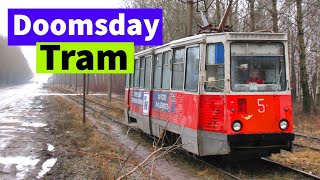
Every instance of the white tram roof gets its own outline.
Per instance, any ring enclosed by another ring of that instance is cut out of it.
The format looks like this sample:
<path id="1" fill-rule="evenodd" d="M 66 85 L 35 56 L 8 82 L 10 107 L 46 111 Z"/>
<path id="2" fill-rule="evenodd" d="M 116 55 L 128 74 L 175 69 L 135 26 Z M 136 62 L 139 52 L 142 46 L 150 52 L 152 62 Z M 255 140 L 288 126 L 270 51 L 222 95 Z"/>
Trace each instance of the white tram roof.
<path id="1" fill-rule="evenodd" d="M 282 33 L 252 32 L 225 32 L 221 33 L 210 33 L 195 35 L 176 40 L 170 42 L 160 46 L 154 47 L 135 53 L 135 56 L 138 57 L 144 56 L 153 53 L 163 52 L 179 46 L 187 46 L 195 44 L 204 43 L 222 42 L 229 41 L 287 41 L 287 35 L 286 33 Z"/>

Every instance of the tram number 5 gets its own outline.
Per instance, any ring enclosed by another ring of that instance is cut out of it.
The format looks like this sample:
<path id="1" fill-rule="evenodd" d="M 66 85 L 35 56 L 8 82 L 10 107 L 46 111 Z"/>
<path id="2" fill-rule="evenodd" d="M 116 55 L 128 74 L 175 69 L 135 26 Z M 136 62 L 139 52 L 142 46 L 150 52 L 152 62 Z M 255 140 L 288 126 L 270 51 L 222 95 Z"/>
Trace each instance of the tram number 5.
<path id="1" fill-rule="evenodd" d="M 257 99 L 258 107 L 258 112 L 260 113 L 264 113 L 265 111 L 265 105 L 263 103 L 264 99 Z"/>

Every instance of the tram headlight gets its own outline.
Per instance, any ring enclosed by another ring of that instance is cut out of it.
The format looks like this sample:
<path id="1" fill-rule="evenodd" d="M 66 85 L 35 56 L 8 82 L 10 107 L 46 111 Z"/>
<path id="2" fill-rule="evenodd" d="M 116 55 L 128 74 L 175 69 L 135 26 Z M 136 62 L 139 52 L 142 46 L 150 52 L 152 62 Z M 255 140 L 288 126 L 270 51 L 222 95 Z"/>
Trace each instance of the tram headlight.
<path id="1" fill-rule="evenodd" d="M 239 121 L 235 121 L 234 123 L 233 121 L 232 128 L 235 132 L 239 132 L 242 128 L 242 123 Z"/>
<path id="2" fill-rule="evenodd" d="M 281 120 L 279 124 L 279 126 L 281 130 L 285 130 L 288 129 L 288 121 L 286 120 Z"/>

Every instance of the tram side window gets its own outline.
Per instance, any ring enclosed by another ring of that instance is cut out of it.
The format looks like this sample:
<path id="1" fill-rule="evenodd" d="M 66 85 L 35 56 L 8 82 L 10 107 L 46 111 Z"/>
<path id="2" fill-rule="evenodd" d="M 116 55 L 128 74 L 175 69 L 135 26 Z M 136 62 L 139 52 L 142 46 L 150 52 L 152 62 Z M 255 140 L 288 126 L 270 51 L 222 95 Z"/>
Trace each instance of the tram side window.
<path id="1" fill-rule="evenodd" d="M 162 67 L 162 53 L 160 53 L 155 55 L 154 70 L 153 89 L 154 88 L 155 89 L 160 89 L 161 87 L 161 83 Z"/>
<path id="2" fill-rule="evenodd" d="M 140 67 L 140 88 L 143 88 L 144 86 L 144 80 L 145 66 L 145 58 L 143 58 L 145 57 L 141 58 Z"/>
<path id="3" fill-rule="evenodd" d="M 162 82 L 162 89 L 170 89 L 171 70 L 171 51 L 168 51 L 163 54 L 163 68 L 162 73 L 163 71 L 162 75 L 163 73 Z"/>
<path id="4" fill-rule="evenodd" d="M 146 58 L 145 67 L 145 81 L 144 88 L 146 89 L 150 89 L 150 77 L 151 61 L 151 56 L 150 56 Z"/>
<path id="5" fill-rule="evenodd" d="M 177 90 L 182 90 L 183 88 L 184 73 L 185 49 L 183 48 L 179 49 L 174 50 L 173 68 L 172 79 L 172 89 Z"/>
<path id="6" fill-rule="evenodd" d="M 225 77 L 224 70 L 224 45 L 221 43 L 217 43 L 215 44 L 208 44 L 207 47 L 207 53 L 206 58 L 207 56 L 206 65 L 206 77 L 205 90 L 211 92 L 219 92 L 224 90 L 224 75 Z"/>
<path id="7" fill-rule="evenodd" d="M 199 70 L 199 47 L 192 47 L 187 49 L 187 53 L 186 68 L 186 72 L 185 89 L 188 91 L 197 91 L 198 89 Z"/>
<path id="8" fill-rule="evenodd" d="M 135 62 L 135 66 L 134 81 L 134 87 L 139 87 L 139 81 L 140 67 L 140 59 L 137 59 Z"/>

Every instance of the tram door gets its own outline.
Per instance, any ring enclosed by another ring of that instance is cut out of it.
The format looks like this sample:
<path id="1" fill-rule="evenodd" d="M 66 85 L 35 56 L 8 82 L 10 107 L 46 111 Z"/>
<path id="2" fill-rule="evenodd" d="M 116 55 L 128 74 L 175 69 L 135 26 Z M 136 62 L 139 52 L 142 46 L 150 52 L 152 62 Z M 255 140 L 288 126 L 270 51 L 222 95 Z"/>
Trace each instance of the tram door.
<path id="1" fill-rule="evenodd" d="M 144 65 L 144 74 L 142 73 L 143 71 L 140 71 L 140 81 L 143 76 L 144 78 L 144 84 L 142 108 L 143 118 L 139 127 L 142 127 L 143 131 L 144 131 L 149 134 L 151 134 L 151 125 L 150 102 L 152 102 L 151 95 L 151 74 L 152 56 L 146 56 L 145 61 L 141 61 L 146 64 L 142 65 L 143 67 Z"/>
<path id="2" fill-rule="evenodd" d="M 130 110 L 127 108 L 131 107 L 129 105 L 130 102 L 129 101 L 130 97 L 129 99 L 130 95 L 130 87 L 132 87 L 133 80 L 132 82 L 133 75 L 129 74 L 127 74 L 126 77 L 126 83 L 125 98 L 125 103 L 126 109 Z"/>

